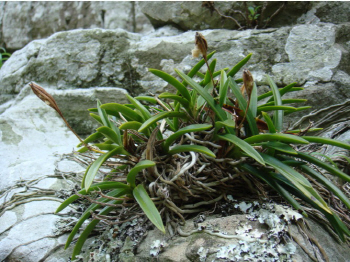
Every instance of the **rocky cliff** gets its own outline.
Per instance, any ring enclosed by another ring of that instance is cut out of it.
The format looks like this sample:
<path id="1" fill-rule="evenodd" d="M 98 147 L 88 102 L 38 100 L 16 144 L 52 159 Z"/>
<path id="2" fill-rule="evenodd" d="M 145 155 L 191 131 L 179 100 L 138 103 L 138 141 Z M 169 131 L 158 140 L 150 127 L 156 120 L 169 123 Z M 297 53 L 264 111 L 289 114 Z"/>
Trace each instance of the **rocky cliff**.
<path id="1" fill-rule="evenodd" d="M 231 67 L 248 54 L 253 53 L 252 58 L 247 65 L 258 84 L 265 88 L 265 74 L 269 74 L 280 87 L 296 81 L 305 90 L 298 95 L 309 100 L 307 104 L 314 107 L 309 112 L 290 117 L 290 124 L 296 127 L 311 120 L 318 126 L 333 130 L 341 127 L 342 140 L 349 139 L 350 81 L 350 4 L 346 2 L 263 2 L 216 2 L 214 7 L 202 2 L 0 2 L 0 45 L 15 52 L 0 70 L 0 175 L 0 261 L 68 261 L 71 250 L 62 250 L 70 223 L 76 221 L 71 212 L 57 215 L 52 214 L 62 200 L 72 193 L 75 186 L 74 178 L 85 170 L 69 155 L 78 142 L 53 110 L 37 99 L 31 92 L 28 84 L 33 81 L 46 88 L 54 97 L 67 119 L 78 133 L 84 135 L 89 134 L 97 126 L 88 117 L 87 108 L 95 107 L 97 97 L 104 103 L 125 101 L 125 94 L 157 94 L 172 88 L 163 81 L 148 72 L 148 68 L 161 69 L 175 76 L 173 69 L 188 70 L 198 61 L 191 57 L 195 31 L 199 30 L 206 37 L 210 51 L 215 51 L 219 67 Z M 206 257 L 220 261 L 230 261 L 234 248 L 227 242 L 220 243 L 228 249 L 222 251 L 218 245 L 210 249 L 200 249 L 202 241 L 208 247 L 216 241 L 188 235 L 186 241 L 182 238 L 175 240 L 169 252 L 161 257 L 162 261 L 207 261 Z M 319 239 L 321 245 L 329 247 L 327 251 L 334 261 L 343 261 L 350 256 L 349 247 L 337 245 L 329 236 Z M 151 241 L 157 240 L 157 234 L 139 249 L 139 261 L 145 261 L 148 251 L 159 248 Z M 264 8 L 263 17 L 248 20 L 247 6 Z M 278 260 L 279 253 L 288 258 L 292 251 L 275 247 L 263 255 L 273 252 Z M 95 252 L 97 261 L 110 261 L 105 253 Z M 249 222 L 243 215 L 239 216 L 242 225 Z M 297 256 L 308 259 L 299 247 Z M 227 257 L 212 256 L 226 251 Z M 125 243 L 115 243 L 120 251 Z M 128 258 L 118 258 L 124 262 Z M 227 230 L 234 234 L 233 228 Z"/>

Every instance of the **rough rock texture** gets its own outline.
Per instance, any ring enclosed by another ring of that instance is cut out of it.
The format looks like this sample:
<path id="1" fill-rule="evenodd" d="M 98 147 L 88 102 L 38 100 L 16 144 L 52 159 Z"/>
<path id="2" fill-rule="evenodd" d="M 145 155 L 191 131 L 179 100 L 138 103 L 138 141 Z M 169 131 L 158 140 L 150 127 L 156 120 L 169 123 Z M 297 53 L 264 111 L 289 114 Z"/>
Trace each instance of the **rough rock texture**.
<path id="1" fill-rule="evenodd" d="M 217 68 L 232 67 L 249 53 L 253 55 L 247 66 L 262 89 L 266 90 L 264 74 L 270 74 L 280 88 L 294 81 L 306 89 L 297 96 L 309 100 L 315 111 L 297 114 L 294 120 L 301 120 L 293 126 L 307 125 L 311 119 L 319 126 L 327 128 L 326 137 L 336 137 L 345 141 L 349 140 L 350 33 L 349 6 L 347 2 L 310 2 L 288 3 L 287 8 L 271 21 L 273 28 L 239 31 L 223 29 L 236 27 L 232 21 L 219 19 L 217 14 L 201 7 L 201 2 L 157 3 L 106 2 L 0 2 L 0 45 L 5 44 L 7 48 L 18 49 L 0 70 L 0 211 L 0 261 L 68 261 L 73 248 L 63 251 L 63 245 L 74 219 L 68 209 L 58 215 L 52 214 L 59 203 L 70 195 L 75 184 L 71 182 L 76 174 L 81 175 L 84 169 L 75 162 L 60 156 L 71 152 L 78 141 L 65 126 L 56 113 L 33 95 L 28 85 L 32 81 L 41 85 L 52 94 L 69 122 L 81 134 L 89 134 L 96 128 L 94 121 L 87 118 L 87 108 L 95 107 L 97 97 L 104 103 L 111 102 L 125 103 L 125 92 L 135 95 L 152 93 L 158 94 L 172 88 L 148 72 L 148 68 L 161 69 L 175 76 L 173 69 L 177 68 L 186 72 L 199 61 L 191 58 L 195 31 L 180 31 L 204 29 L 201 33 L 208 39 L 209 51 L 216 50 Z M 185 238 L 177 237 L 174 242 L 179 247 L 169 246 L 159 254 L 160 261 L 204 261 L 219 254 L 230 256 L 247 245 L 238 245 L 234 248 L 229 243 L 207 238 L 207 233 L 197 233 Z M 327 249 L 327 253 L 333 260 L 346 261 L 349 250 L 337 244 L 318 226 L 312 223 L 312 231 Z M 151 260 L 148 247 L 156 253 L 160 243 L 153 240 L 164 240 L 154 232 L 138 251 L 139 261 Z M 217 2 L 216 6 L 226 15 L 238 15 L 231 12 L 236 2 Z M 210 219 L 220 224 L 241 220 L 244 226 L 247 220 L 243 214 L 221 220 Z M 141 12 L 141 8 L 155 27 L 164 26 L 154 31 Z M 325 153 L 330 155 L 340 153 L 333 148 L 327 147 Z M 297 253 L 303 262 L 308 259 L 297 246 Z M 271 3 L 270 12 L 277 9 L 279 4 Z M 212 250 L 206 250 L 202 244 L 210 244 Z M 123 255 L 129 250 L 125 243 Z M 191 224 L 183 231 L 194 229 Z M 96 259 L 103 261 L 96 251 Z M 263 230 L 271 229 L 267 224 Z M 97 245 L 92 238 L 91 245 Z M 215 246 L 219 241 L 223 246 Z M 286 250 L 286 245 L 279 250 Z"/>
<path id="2" fill-rule="evenodd" d="M 187 1 L 176 1 L 178 2 L 169 1 L 165 6 L 163 2 L 140 2 L 141 11 L 148 17 L 154 27 L 157 28 L 166 25 L 172 25 L 182 30 L 194 30 L 217 29 L 224 28 L 228 29 L 251 28 L 256 26 L 256 24 L 252 25 L 247 21 L 248 16 L 247 7 L 259 7 L 262 9 L 264 2 L 245 2 L 223 1 L 214 2 L 215 8 L 223 15 L 233 17 L 237 22 L 229 18 L 222 18 L 216 11 L 212 11 L 204 6 L 203 2 Z M 299 17 L 308 11 L 311 6 L 308 2 L 288 2 L 281 12 L 272 18 L 268 26 L 277 27 L 294 24 Z M 262 19 L 259 25 L 260 29 L 265 25 L 267 20 L 283 5 L 283 2 L 267 2 L 264 13 L 258 20 Z"/>
<path id="3" fill-rule="evenodd" d="M 5 63 L 0 72 L 0 102 L 4 104 L 0 107 L 0 112 L 7 108 L 8 102 L 15 97 L 25 85 L 33 80 L 44 87 L 59 89 L 85 88 L 99 86 L 123 88 L 133 95 L 163 92 L 170 88 L 166 83 L 148 72 L 148 68 L 161 69 L 175 76 L 174 67 L 187 72 L 198 60 L 191 58 L 194 32 L 181 33 L 175 29 L 163 28 L 145 36 L 127 32 L 123 30 L 105 30 L 101 29 L 75 30 L 57 33 L 47 39 L 33 41 L 24 48 L 14 53 L 10 59 Z M 350 98 L 348 88 L 350 81 L 348 60 L 350 51 L 349 38 L 350 23 L 338 24 L 318 23 L 271 29 L 238 31 L 226 30 L 206 30 L 201 32 L 208 39 L 209 50 L 216 50 L 217 68 L 232 67 L 249 53 L 254 53 L 246 67 L 251 71 L 258 84 L 264 84 L 265 74 L 269 74 L 280 87 L 295 82 L 306 89 L 297 96 L 309 99 L 308 104 L 317 110 L 335 104 L 339 104 Z M 305 111 L 290 119 L 298 119 Z"/>
<path id="4" fill-rule="evenodd" d="M 128 2 L 124 1 L 112 2 L 80 2 L 59 1 L 55 2 L 0 2 L 0 46 L 4 46 L 10 50 L 16 50 L 21 48 L 28 43 L 36 39 L 46 38 L 56 32 L 82 28 L 97 28 L 114 29 L 121 28 L 133 32 L 146 32 L 153 29 L 148 20 L 141 12 L 137 2 Z"/>

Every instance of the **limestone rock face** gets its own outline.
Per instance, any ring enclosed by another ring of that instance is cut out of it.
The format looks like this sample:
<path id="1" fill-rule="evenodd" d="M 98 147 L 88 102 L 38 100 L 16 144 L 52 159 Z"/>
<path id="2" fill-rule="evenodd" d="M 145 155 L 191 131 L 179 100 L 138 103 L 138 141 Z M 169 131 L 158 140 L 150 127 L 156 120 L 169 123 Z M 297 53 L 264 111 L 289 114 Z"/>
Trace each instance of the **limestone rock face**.
<path id="1" fill-rule="evenodd" d="M 307 125 L 311 119 L 319 126 L 327 128 L 326 136 L 349 140 L 350 82 L 350 23 L 348 17 L 349 5 L 345 2 L 289 2 L 285 9 L 271 20 L 271 27 L 264 29 L 234 30 L 238 26 L 230 19 L 221 20 L 217 13 L 212 14 L 198 2 L 135 2 L 0 2 L 0 45 L 12 50 L 18 49 L 3 66 L 0 73 L 0 261 L 68 261 L 72 251 L 72 246 L 64 252 L 63 247 L 69 231 L 76 220 L 72 215 L 77 212 L 68 209 L 58 215 L 53 213 L 60 203 L 74 192 L 75 176 L 83 175 L 85 168 L 64 155 L 70 153 L 79 141 L 67 128 L 54 111 L 33 95 L 28 84 L 32 81 L 44 87 L 56 100 L 67 120 L 79 134 L 86 135 L 96 130 L 96 122 L 88 117 L 88 108 L 96 107 L 96 98 L 104 102 L 128 103 L 124 94 L 157 94 L 174 89 L 165 82 L 148 72 L 149 68 L 161 69 L 176 77 L 174 68 L 187 72 L 199 61 L 191 57 L 194 41 L 195 30 L 199 30 L 207 39 L 210 52 L 216 50 L 217 68 L 231 68 L 248 54 L 254 53 L 247 66 L 261 90 L 266 91 L 265 74 L 269 74 L 280 88 L 295 81 L 305 90 L 298 92 L 298 98 L 307 98 L 313 110 L 290 115 L 289 121 L 298 129 L 300 124 Z M 152 232 L 147 240 L 133 256 L 140 261 L 152 260 L 150 250 L 162 261 L 203 261 L 207 258 L 221 260 L 248 246 L 238 243 L 220 241 L 204 232 L 176 238 L 171 245 L 160 251 L 162 244 L 154 241 L 163 240 L 156 232 Z M 343 261 L 349 256 L 349 250 L 339 245 L 316 225 L 312 224 L 312 231 L 327 249 L 328 256 Z M 214 4 L 223 14 L 237 17 L 240 23 L 245 21 L 234 10 L 239 10 L 241 3 L 231 2 L 218 2 Z M 211 218 L 212 223 L 237 225 L 239 219 L 242 226 L 248 221 L 245 215 L 240 215 L 223 219 Z M 288 256 L 294 247 L 285 245 L 278 248 L 281 253 Z M 309 260 L 298 248 L 293 256 L 301 261 Z M 268 9 L 271 15 L 282 3 L 269 2 Z M 271 229 L 267 224 L 255 223 L 257 230 L 262 226 Z M 329 155 L 339 153 L 333 148 L 328 148 Z M 185 232 L 196 229 L 190 222 Z M 232 228 L 223 228 L 233 234 L 239 234 Z M 247 5 L 263 5 L 259 1 Z M 90 255 L 87 244 L 86 259 Z M 104 260 L 95 252 L 96 259 Z M 241 72 L 237 72 L 236 78 L 241 78 Z M 285 98 L 295 97 L 294 93 Z"/>
<path id="2" fill-rule="evenodd" d="M 59 1 L 55 2 L 2 2 L 0 5 L 0 24 L 2 25 L 0 35 L 0 46 L 5 45 L 7 49 L 13 50 L 20 49 L 30 42 L 36 39 L 46 38 L 56 32 L 77 29 L 99 28 L 112 29 L 122 28 L 131 32 L 146 32 L 153 29 L 145 16 L 140 11 L 137 2 L 82 2 Z"/>

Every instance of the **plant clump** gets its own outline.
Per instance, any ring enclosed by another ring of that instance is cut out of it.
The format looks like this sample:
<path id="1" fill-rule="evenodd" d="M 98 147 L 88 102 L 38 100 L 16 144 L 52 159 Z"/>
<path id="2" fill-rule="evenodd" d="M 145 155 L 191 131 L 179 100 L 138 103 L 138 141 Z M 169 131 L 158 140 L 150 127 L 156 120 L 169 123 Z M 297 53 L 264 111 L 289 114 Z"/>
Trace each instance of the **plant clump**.
<path id="1" fill-rule="evenodd" d="M 324 176 L 324 170 L 350 183 L 350 177 L 340 170 L 299 149 L 302 144 L 317 143 L 333 145 L 350 150 L 350 145 L 336 140 L 306 135 L 314 129 L 310 126 L 302 130 L 291 130 L 284 128 L 284 116 L 308 108 L 289 106 L 305 101 L 305 99 L 282 99 L 286 93 L 303 90 L 294 83 L 279 89 L 270 76 L 265 76 L 271 91 L 258 96 L 257 88 L 250 70 L 244 69 L 242 78 L 235 76 L 250 59 L 251 53 L 232 68 L 216 69 L 216 59 L 212 59 L 215 52 L 207 53 L 208 45 L 203 35 L 197 33 L 194 55 L 204 57 L 187 73 L 176 70 L 177 78 L 157 69 L 148 69 L 151 73 L 159 77 L 177 90 L 173 93 L 168 92 L 155 96 L 127 97 L 129 104 L 110 103 L 106 104 L 97 101 L 97 107 L 90 109 L 90 115 L 102 125 L 93 134 L 80 142 L 78 152 L 89 156 L 91 160 L 82 179 L 81 190 L 63 202 L 55 212 L 59 212 L 81 197 L 87 199 L 91 204 L 83 213 L 68 237 L 66 248 L 72 243 L 85 221 L 89 221 L 76 242 L 72 259 L 78 255 L 86 239 L 100 221 L 116 225 L 145 215 L 160 231 L 176 234 L 179 226 L 189 217 L 211 209 L 220 201 L 231 195 L 236 199 L 257 200 L 270 197 L 283 199 L 305 217 L 314 209 L 329 223 L 342 241 L 349 237 L 349 217 L 342 211 L 350 208 L 350 199 Z M 31 84 L 33 91 L 54 106 L 52 98 L 35 84 Z M 325 201 L 325 191 L 334 195 L 337 205 Z M 99 170 L 105 166 L 113 169 L 110 173 L 97 177 Z M 207 69 L 204 74 L 199 71 L 204 65 Z"/>

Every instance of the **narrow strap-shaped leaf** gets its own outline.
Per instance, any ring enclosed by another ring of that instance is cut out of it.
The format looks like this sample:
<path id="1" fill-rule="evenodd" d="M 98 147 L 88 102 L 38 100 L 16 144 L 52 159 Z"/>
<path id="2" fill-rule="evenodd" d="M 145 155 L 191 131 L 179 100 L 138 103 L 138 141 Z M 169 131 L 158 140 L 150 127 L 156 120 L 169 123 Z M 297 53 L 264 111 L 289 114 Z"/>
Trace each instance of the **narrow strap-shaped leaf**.
<path id="1" fill-rule="evenodd" d="M 206 102 L 205 98 L 201 97 L 203 96 L 198 96 L 196 106 L 197 109 L 201 108 Z M 214 87 L 213 86 L 212 82 L 209 82 L 203 89 L 205 90 L 203 91 L 207 93 L 211 96 L 210 94 L 212 93 Z"/>
<path id="2" fill-rule="evenodd" d="M 293 110 L 285 110 L 284 113 L 285 116 L 290 114 L 293 113 L 305 110 L 312 108 L 311 106 L 303 106 L 305 107 L 300 107 L 296 108 Z"/>
<path id="3" fill-rule="evenodd" d="M 112 129 L 106 126 L 103 126 L 96 129 L 96 130 L 101 133 L 106 137 L 112 141 L 116 144 L 122 146 L 122 144 L 120 144 L 121 139 L 120 138 L 116 132 Z"/>
<path id="4" fill-rule="evenodd" d="M 196 74 L 202 67 L 205 63 L 205 59 L 204 58 L 200 60 L 190 71 L 187 75 L 191 78 L 195 76 Z M 211 52 L 211 53 L 207 55 L 207 61 L 209 61 L 213 55 L 214 55 L 216 51 L 215 51 Z M 186 81 L 183 81 L 182 84 L 186 86 L 187 85 Z"/>
<path id="5" fill-rule="evenodd" d="M 168 152 L 170 155 L 178 153 L 187 152 L 196 152 L 205 154 L 211 157 L 215 158 L 216 156 L 213 152 L 206 147 L 198 145 L 177 145 L 179 146 L 175 146 Z"/>
<path id="6" fill-rule="evenodd" d="M 108 110 L 108 114 L 113 115 L 119 118 L 120 117 L 119 113 L 135 121 L 142 122 L 144 121 L 142 117 L 136 112 L 127 106 L 116 103 L 108 103 L 102 105 L 101 108 L 106 110 L 107 112 Z"/>
<path id="7" fill-rule="evenodd" d="M 339 177 L 344 180 L 348 182 L 350 182 L 350 176 L 349 176 L 340 170 L 310 155 L 306 153 L 298 152 L 298 157 L 324 169 L 331 173 L 331 174 Z"/>
<path id="8" fill-rule="evenodd" d="M 266 154 L 260 153 L 266 163 L 274 168 L 282 175 L 286 177 L 289 181 L 293 183 L 295 187 L 299 190 L 320 208 L 329 213 L 332 214 L 332 212 L 324 201 L 319 195 L 312 187 L 308 180 L 303 176 L 292 168 L 286 165 L 277 159 Z"/>
<path id="9" fill-rule="evenodd" d="M 271 106 L 267 106 L 263 105 L 265 106 L 259 106 L 257 109 L 258 114 L 260 114 L 261 111 L 265 111 L 265 112 L 269 111 L 280 110 L 288 110 L 293 111 L 297 110 L 297 108 L 290 106 L 273 106 L 275 105 Z"/>
<path id="10" fill-rule="evenodd" d="M 263 165 L 265 165 L 265 162 L 259 153 L 249 144 L 243 140 L 234 135 L 230 134 L 226 134 L 224 135 L 220 135 L 218 136 L 219 138 L 230 142 L 241 149 L 243 151 L 250 157 L 254 159 Z"/>
<path id="11" fill-rule="evenodd" d="M 264 112 L 261 112 L 268 126 L 269 132 L 272 133 L 276 133 L 276 130 L 272 120 L 268 114 Z"/>
<path id="12" fill-rule="evenodd" d="M 264 142 L 259 145 L 261 145 L 265 147 L 271 148 L 285 153 L 297 155 L 298 153 L 290 146 L 284 143 L 283 143 L 276 141 L 270 141 L 268 142 Z"/>
<path id="13" fill-rule="evenodd" d="M 194 89 L 206 100 L 208 104 L 215 113 L 219 120 L 223 121 L 227 119 L 227 117 L 225 111 L 217 104 L 216 103 L 211 95 L 206 92 L 202 87 L 191 78 L 189 77 L 185 74 L 177 70 L 175 70 L 182 79 L 184 80 Z"/>
<path id="14" fill-rule="evenodd" d="M 259 178 L 267 183 L 283 197 L 297 210 L 301 211 L 302 214 L 306 217 L 308 216 L 301 206 L 293 197 L 290 193 L 279 184 L 277 183 L 275 179 L 270 176 L 267 172 L 262 172 L 251 166 L 245 163 L 246 164 L 241 165 L 241 168 L 253 175 Z"/>
<path id="15" fill-rule="evenodd" d="M 267 79 L 269 85 L 272 90 L 275 104 L 275 106 L 282 106 L 282 102 L 280 93 L 278 88 L 274 82 L 270 77 L 271 76 L 266 75 Z M 281 132 L 283 127 L 283 114 L 284 114 L 283 110 L 279 110 L 275 111 L 273 119 L 275 128 L 279 132 Z"/>
<path id="16" fill-rule="evenodd" d="M 103 123 L 101 117 L 95 114 L 91 113 L 89 115 L 102 125 L 103 125 Z"/>
<path id="17" fill-rule="evenodd" d="M 135 107 L 136 108 L 140 111 L 142 115 L 144 120 L 146 120 L 150 118 L 151 118 L 151 114 L 150 113 L 139 101 L 127 94 L 126 95 L 128 99 Z"/>
<path id="18" fill-rule="evenodd" d="M 308 144 L 309 142 L 301 137 L 293 135 L 280 133 L 264 133 L 266 134 L 261 134 L 253 136 L 250 137 L 245 139 L 246 142 L 250 144 L 262 142 L 274 141 L 278 141 L 290 143 L 299 144 Z"/>
<path id="19" fill-rule="evenodd" d="M 133 191 L 133 195 L 136 200 L 148 218 L 159 230 L 165 234 L 165 229 L 159 212 L 147 193 L 142 184 L 141 184 L 136 187 L 135 187 Z"/>
<path id="20" fill-rule="evenodd" d="M 186 115 L 184 112 L 168 111 L 164 112 L 162 112 L 155 115 L 150 118 L 145 122 L 142 125 L 139 129 L 138 132 L 143 132 L 149 128 L 158 121 L 164 118 L 171 117 L 185 117 Z"/>
<path id="21" fill-rule="evenodd" d="M 256 117 L 258 113 L 257 112 L 258 105 L 257 104 L 257 87 L 255 82 L 254 82 L 252 91 L 251 95 L 250 100 L 249 108 L 252 113 L 253 117 Z"/>
<path id="22" fill-rule="evenodd" d="M 145 101 L 153 104 L 157 104 L 157 100 L 153 97 L 149 96 L 139 96 L 135 97 L 135 99 L 141 101 Z"/>
<path id="23" fill-rule="evenodd" d="M 304 88 L 298 87 L 294 87 L 296 83 L 292 83 L 283 88 L 280 88 L 279 91 L 282 97 L 286 92 L 292 92 L 304 90 Z M 265 98 L 272 96 L 270 100 L 267 102 L 270 102 L 274 100 L 272 91 L 270 91 L 258 96 L 258 101 L 259 101 Z"/>
<path id="24" fill-rule="evenodd" d="M 101 220 L 95 219 L 89 223 L 81 234 L 76 243 L 72 254 L 72 261 L 75 260 L 76 256 L 80 254 L 82 246 L 83 246 L 86 240 L 92 231 L 100 221 Z M 99 215 L 106 215 L 116 208 L 112 207 L 104 207 L 99 213 Z M 119 204 L 123 202 L 121 201 L 112 201 L 109 203 L 114 204 Z"/>
<path id="25" fill-rule="evenodd" d="M 164 143 L 164 148 L 168 151 L 170 145 L 177 139 L 184 134 L 192 132 L 197 132 L 206 130 L 211 128 L 213 126 L 210 124 L 195 124 L 187 126 L 183 128 L 182 128 L 173 134 L 168 137 Z"/>
<path id="26" fill-rule="evenodd" d="M 85 144 L 91 143 L 89 142 L 93 142 L 103 137 L 103 135 L 101 133 L 97 132 L 94 133 L 89 136 L 83 141 L 84 143 L 79 143 L 77 146 L 78 147 L 80 147 L 84 145 L 85 142 Z"/>
<path id="27" fill-rule="evenodd" d="M 294 103 L 302 103 L 307 101 L 307 99 L 282 99 L 282 104 L 285 105 L 283 104 Z M 274 101 L 270 101 L 272 102 L 268 102 L 260 106 L 270 106 L 274 105 Z"/>
<path id="28" fill-rule="evenodd" d="M 183 97 L 190 102 L 191 100 L 191 98 L 189 92 L 185 86 L 175 78 L 172 76 L 160 70 L 154 69 L 149 69 L 150 72 L 161 78 L 176 88 Z"/>
<path id="29" fill-rule="evenodd" d="M 243 59 L 239 62 L 231 69 L 227 75 L 227 76 L 232 77 L 234 77 L 237 72 L 248 62 L 252 55 L 252 53 L 249 54 Z"/>
<path id="30" fill-rule="evenodd" d="M 214 78 L 214 72 L 217 60 L 215 59 L 209 64 L 210 72 L 208 69 L 205 75 L 204 79 L 202 83 L 199 84 L 203 86 L 204 86 L 208 84 L 211 80 L 212 74 Z"/>
<path id="31" fill-rule="evenodd" d="M 294 129 L 292 130 L 287 130 L 286 133 L 293 133 L 291 134 L 303 132 L 305 130 L 299 129 Z M 323 128 L 312 128 L 308 129 L 308 132 L 314 132 L 323 130 Z"/>
<path id="32" fill-rule="evenodd" d="M 119 153 L 123 150 L 123 147 L 117 147 L 111 151 L 104 154 L 99 157 L 92 163 L 85 176 L 85 181 L 84 186 L 86 190 L 88 190 L 92 183 L 100 167 L 106 160 L 115 155 Z"/>
<path id="33" fill-rule="evenodd" d="M 85 188 L 77 192 L 82 195 L 84 195 L 88 194 L 88 193 L 99 189 L 103 190 L 119 188 L 124 189 L 126 189 L 130 188 L 129 186 L 123 183 L 119 182 L 112 182 L 108 181 L 110 182 L 104 182 L 93 184 L 87 191 Z M 55 213 L 57 213 L 64 209 L 65 208 L 70 204 L 76 200 L 80 198 L 79 197 L 78 195 L 73 195 L 67 199 L 56 209 Z"/>
<path id="34" fill-rule="evenodd" d="M 159 97 L 159 98 L 172 99 L 180 103 L 186 108 L 188 109 L 190 102 L 186 99 L 185 99 L 182 97 L 175 94 L 165 92 L 165 93 L 160 94 Z"/>
<path id="35" fill-rule="evenodd" d="M 105 110 L 101 108 L 101 103 L 97 98 L 97 107 L 99 115 L 104 126 L 111 128 L 111 124 L 108 118 L 108 116 Z"/>
<path id="36" fill-rule="evenodd" d="M 136 186 L 135 182 L 136 178 L 136 175 L 143 169 L 157 165 L 156 164 L 156 163 L 152 161 L 148 160 L 142 160 L 131 169 L 127 176 L 127 182 L 130 184 L 131 188 L 135 188 Z"/>
<path id="37" fill-rule="evenodd" d="M 82 225 L 91 215 L 90 211 L 94 211 L 102 206 L 98 204 L 91 204 L 80 217 L 68 237 L 65 245 L 65 249 L 67 249 L 71 243 L 77 233 L 79 229 Z M 127 190 L 123 188 L 119 188 L 111 191 L 106 194 L 107 196 L 114 197 L 119 197 L 126 194 L 126 193 L 130 193 L 130 190 Z M 97 200 L 98 202 L 105 203 L 110 201 L 110 199 L 106 198 L 101 198 Z"/>
<path id="38" fill-rule="evenodd" d="M 220 82 L 219 99 L 219 104 L 221 108 L 226 102 L 228 89 L 229 81 L 227 77 L 226 73 L 223 69 L 221 72 Z"/>
<path id="39" fill-rule="evenodd" d="M 228 78 L 230 79 L 230 83 L 229 85 L 234 95 L 237 99 L 239 104 L 239 108 L 245 112 L 247 107 L 247 102 L 241 93 L 239 88 L 236 83 L 232 78 Z M 252 113 L 249 107 L 248 109 L 246 117 L 246 118 L 252 134 L 255 135 L 259 133 L 258 127 L 257 126 L 256 121 Z"/>
<path id="40" fill-rule="evenodd" d="M 305 165 L 301 165 L 303 166 L 299 166 L 299 167 L 301 170 L 309 175 L 325 186 L 325 187 L 336 195 L 350 210 L 350 201 L 348 197 L 336 186 L 329 180 L 324 176 L 319 173 L 313 169 Z"/>
<path id="41" fill-rule="evenodd" d="M 343 148 L 349 150 L 350 150 L 350 144 L 333 139 L 321 137 L 311 136 L 303 136 L 304 139 L 310 142 L 315 143 L 327 144 Z"/>
<path id="42" fill-rule="evenodd" d="M 295 82 L 293 83 L 292 83 L 288 85 L 281 89 L 279 89 L 279 92 L 281 97 L 285 94 L 291 91 L 292 91 L 292 90 L 296 84 Z M 266 102 L 270 102 L 274 100 L 274 96 L 273 96 Z"/>
<path id="43" fill-rule="evenodd" d="M 137 121 L 128 121 L 130 122 L 126 122 L 119 126 L 121 127 L 118 127 L 122 130 L 128 129 L 135 130 L 137 131 L 142 125 L 143 124 Z"/>

